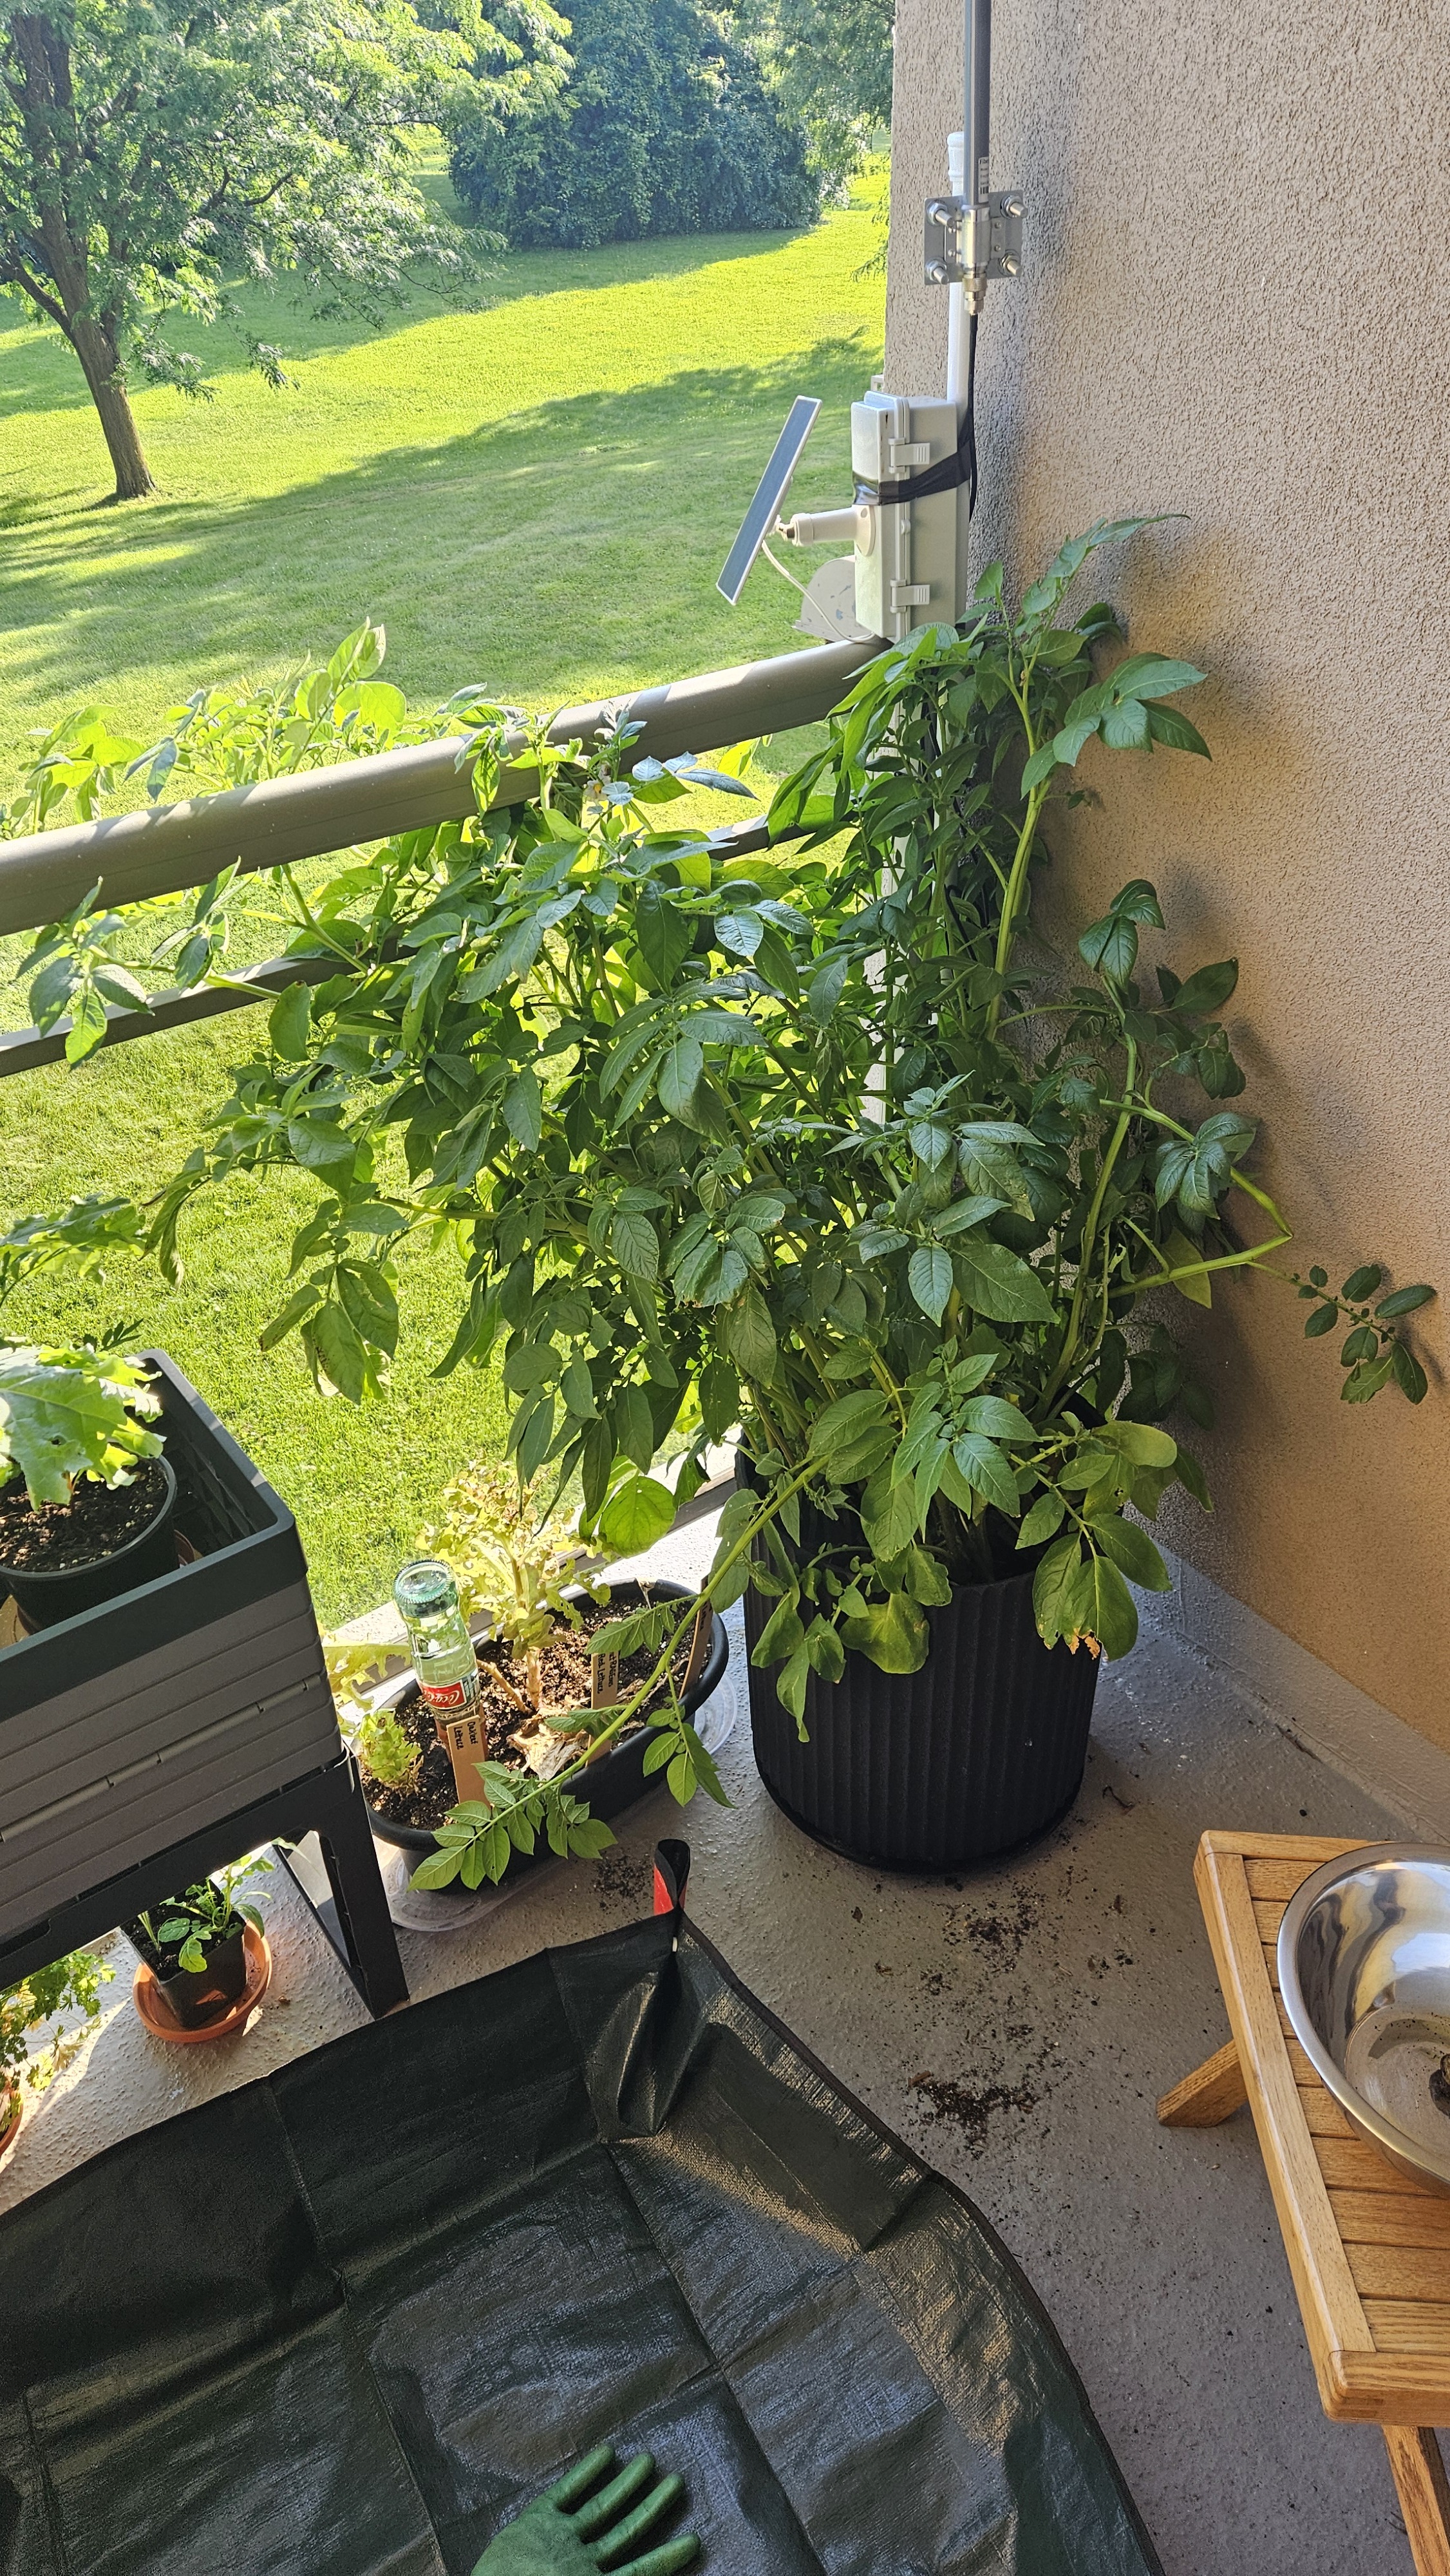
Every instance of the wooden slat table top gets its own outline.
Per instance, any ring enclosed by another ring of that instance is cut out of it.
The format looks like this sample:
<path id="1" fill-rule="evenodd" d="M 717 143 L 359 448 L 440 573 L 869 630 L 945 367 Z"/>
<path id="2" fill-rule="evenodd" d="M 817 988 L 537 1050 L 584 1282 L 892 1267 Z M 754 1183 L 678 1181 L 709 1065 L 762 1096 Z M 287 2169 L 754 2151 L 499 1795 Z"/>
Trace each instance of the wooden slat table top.
<path id="1" fill-rule="evenodd" d="M 1291 2033 L 1278 1991 L 1276 1949 L 1279 1922 L 1289 1898 L 1314 1868 L 1360 1846 L 1352 1841 L 1209 1832 L 1200 1841 L 1195 1877 L 1325 2410 L 1334 2419 L 1409 2426 L 1450 2426 L 1450 2198 L 1401 2176 L 1354 2132 Z"/>

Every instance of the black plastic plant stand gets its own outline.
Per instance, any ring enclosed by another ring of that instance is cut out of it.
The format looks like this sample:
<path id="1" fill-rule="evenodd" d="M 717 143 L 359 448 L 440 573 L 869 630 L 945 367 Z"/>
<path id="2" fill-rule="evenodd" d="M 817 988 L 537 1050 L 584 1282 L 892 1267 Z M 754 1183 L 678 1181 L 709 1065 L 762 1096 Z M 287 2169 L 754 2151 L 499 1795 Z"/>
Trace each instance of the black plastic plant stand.
<path id="1" fill-rule="evenodd" d="M 112 1929 L 245 1853 L 272 1842 L 290 1846 L 280 1856 L 340 1957 L 370 2014 L 378 2018 L 408 2000 L 408 1989 L 377 1864 L 359 1779 L 349 1754 L 179 1842 L 173 1843 L 100 1885 L 71 1898 L 0 1948 L 0 1985 L 8 1985 Z"/>
<path id="2" fill-rule="evenodd" d="M 145 1355 L 161 1400 L 167 1454 L 178 1479 L 178 1531 L 190 1543 L 188 1561 L 124 1594 L 6 1646 L 0 1654 L 0 1986 L 74 1949 L 215 1869 L 273 1840 L 304 1846 L 288 1864 L 373 2013 L 390 2011 L 407 1993 L 355 1767 L 340 1737 L 299 1535 L 291 1512 L 174 1364 L 158 1351 Z"/>

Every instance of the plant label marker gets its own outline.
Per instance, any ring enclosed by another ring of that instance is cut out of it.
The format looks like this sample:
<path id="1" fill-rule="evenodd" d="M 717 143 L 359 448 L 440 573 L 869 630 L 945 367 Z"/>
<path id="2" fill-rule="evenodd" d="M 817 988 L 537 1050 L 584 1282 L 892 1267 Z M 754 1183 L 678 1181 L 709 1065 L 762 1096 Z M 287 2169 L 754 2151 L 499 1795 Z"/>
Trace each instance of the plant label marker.
<path id="1" fill-rule="evenodd" d="M 617 1653 L 606 1652 L 594 1657 L 591 1681 L 591 1707 L 595 1710 L 613 1706 L 619 1699 L 619 1658 Z"/>
<path id="2" fill-rule="evenodd" d="M 435 1728 L 438 1739 L 448 1752 L 453 1769 L 456 1793 L 460 1802 L 475 1800 L 480 1794 L 479 1767 L 488 1757 L 486 1734 L 478 1714 L 470 1712 L 458 1717 L 447 1717 L 435 1713 Z"/>

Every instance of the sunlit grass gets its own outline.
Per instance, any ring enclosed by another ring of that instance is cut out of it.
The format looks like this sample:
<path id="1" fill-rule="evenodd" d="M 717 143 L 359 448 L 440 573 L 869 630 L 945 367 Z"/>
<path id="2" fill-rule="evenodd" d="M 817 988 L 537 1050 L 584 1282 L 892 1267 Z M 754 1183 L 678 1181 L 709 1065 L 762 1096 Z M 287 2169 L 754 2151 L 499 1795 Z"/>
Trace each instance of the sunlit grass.
<path id="1" fill-rule="evenodd" d="M 803 235 L 689 239 L 504 260 L 489 311 L 455 312 L 423 297 L 376 336 L 249 302 L 252 325 L 284 345 L 294 382 L 280 394 L 244 368 L 227 332 L 188 330 L 216 399 L 194 404 L 163 388 L 138 391 L 134 403 L 160 495 L 111 510 L 106 453 L 74 359 L 57 334 L 25 322 L 14 300 L 0 301 L 0 782 L 12 776 L 29 729 L 78 703 L 103 702 L 140 733 L 198 681 L 278 671 L 322 649 L 366 610 L 388 624 L 389 674 L 414 698 L 434 698 L 476 678 L 529 705 L 557 704 L 790 648 L 792 598 L 769 572 L 755 576 L 738 611 L 716 593 L 713 580 L 792 396 L 811 391 L 825 404 L 796 488 L 807 506 L 846 497 L 850 405 L 880 361 L 882 281 L 854 275 L 874 246 L 877 173 L 850 206 Z"/>
<path id="2" fill-rule="evenodd" d="M 849 406 L 879 362 L 883 287 L 854 273 L 874 249 L 878 173 L 853 204 L 808 234 L 656 243 L 503 262 L 491 310 L 457 314 L 423 297 L 378 337 L 254 308 L 252 322 L 297 361 L 293 388 L 276 395 L 242 369 L 225 333 L 192 333 L 218 397 L 202 406 L 149 390 L 135 402 L 161 495 L 113 512 L 100 434 L 69 351 L 0 298 L 0 795 L 14 778 L 30 729 L 81 703 L 102 703 L 139 737 L 198 681 L 279 672 L 324 649 L 365 610 L 388 624 L 388 674 L 425 703 L 479 678 L 520 704 L 551 707 L 791 647 L 792 597 L 762 572 L 732 613 L 713 579 L 792 395 L 812 391 L 825 405 L 797 493 L 817 506 L 845 496 Z M 6 1325 L 57 1332 L 129 1319 L 193 1378 L 298 1513 L 323 1616 L 337 1619 L 378 1599 L 459 1464 L 500 1444 L 503 1409 L 493 1375 L 430 1376 L 457 1316 L 458 1266 L 450 1250 L 404 1260 L 405 1335 L 390 1397 L 361 1413 L 316 1397 L 294 1342 L 264 1357 L 256 1336 L 279 1301 L 292 1232 L 312 1195 L 293 1181 L 237 1182 L 199 1203 L 184 1232 L 185 1283 L 168 1290 L 147 1266 L 113 1274 L 97 1294 L 35 1297 Z M 250 1014 L 110 1051 L 84 1070 L 23 1075 L 0 1086 L 0 1207 L 8 1218 L 89 1189 L 149 1193 L 173 1169 L 258 1032 Z M 25 1016 L 13 990 L 3 1017 Z"/>

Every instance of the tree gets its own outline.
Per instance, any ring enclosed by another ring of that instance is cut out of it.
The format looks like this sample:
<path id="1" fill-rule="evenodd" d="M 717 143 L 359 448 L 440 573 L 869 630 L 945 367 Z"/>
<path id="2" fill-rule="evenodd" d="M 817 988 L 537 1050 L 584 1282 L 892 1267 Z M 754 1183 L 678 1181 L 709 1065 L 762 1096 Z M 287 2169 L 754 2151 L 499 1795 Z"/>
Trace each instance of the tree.
<path id="1" fill-rule="evenodd" d="M 696 232 L 788 228 L 811 222 L 819 212 L 820 190 L 808 167 L 806 127 L 766 82 L 753 48 L 699 0 L 568 0 L 572 70 L 552 98 L 519 92 L 503 113 L 474 118 L 456 137 L 452 166 L 455 186 L 481 217 L 518 246 L 593 247 L 604 241 Z"/>
<path id="2" fill-rule="evenodd" d="M 743 0 L 737 23 L 758 52 L 766 75 L 786 106 L 804 120 L 810 136 L 812 163 L 826 181 L 839 184 L 859 162 L 873 131 L 890 127 L 892 112 L 894 0 Z"/>
<path id="3" fill-rule="evenodd" d="M 167 315 L 236 316 L 227 281 L 295 277 L 322 311 L 355 310 L 374 320 L 420 266 L 457 282 L 477 268 L 478 245 L 432 210 L 411 177 L 410 128 L 457 122 L 467 101 L 504 101 L 518 76 L 520 45 L 498 39 L 489 54 L 480 20 L 469 33 L 426 26 L 405 0 L 55 0 L 25 8 L 0 0 L 0 280 L 66 336 L 83 370 L 115 468 L 117 501 L 154 489 L 127 396 L 128 371 L 202 394 L 200 362 L 164 339 Z M 275 383 L 283 380 L 277 350 L 247 335 L 251 357 Z M 558 24 L 538 0 L 522 0 L 544 23 Z"/>

